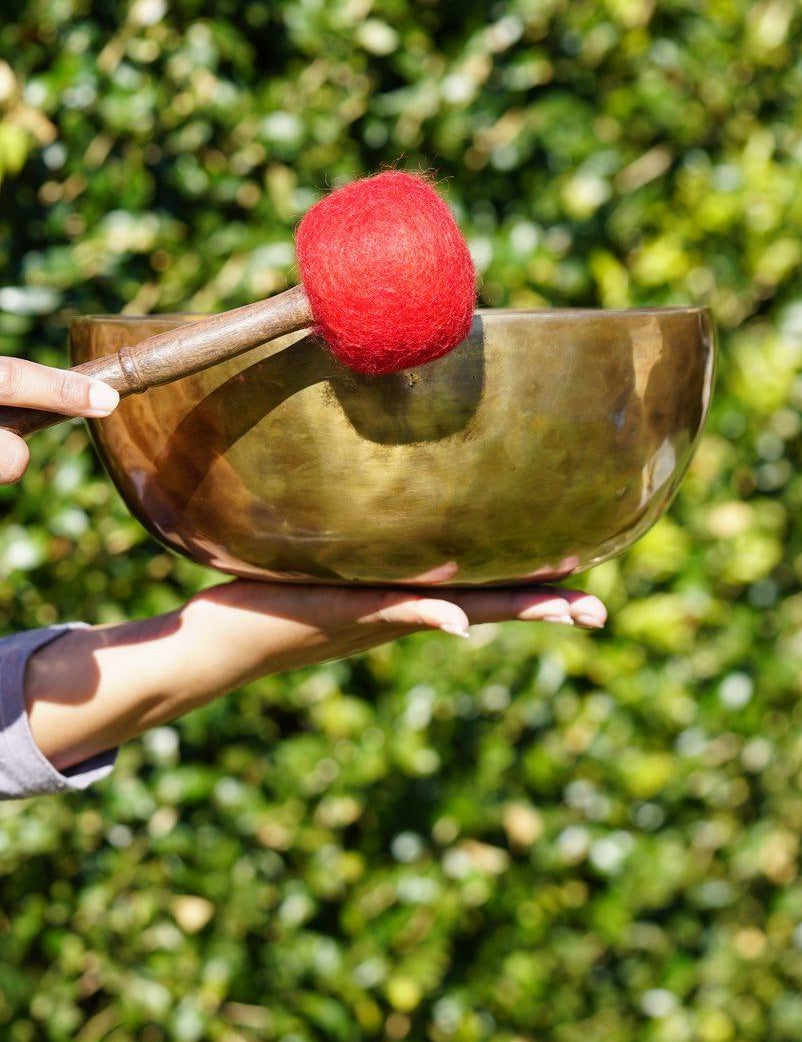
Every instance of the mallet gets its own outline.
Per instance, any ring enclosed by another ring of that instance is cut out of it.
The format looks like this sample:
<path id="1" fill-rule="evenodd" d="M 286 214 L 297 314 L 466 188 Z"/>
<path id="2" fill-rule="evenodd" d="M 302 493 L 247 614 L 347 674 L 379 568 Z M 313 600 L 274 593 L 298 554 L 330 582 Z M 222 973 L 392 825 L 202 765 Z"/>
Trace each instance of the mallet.
<path id="1" fill-rule="evenodd" d="M 307 212 L 296 230 L 296 248 L 302 284 L 268 299 L 189 323 L 74 368 L 109 384 L 123 397 L 188 376 L 289 332 L 310 327 L 321 335 L 340 362 L 364 374 L 377 375 L 414 367 L 446 354 L 468 335 L 475 299 L 475 272 L 466 242 L 446 204 L 425 178 L 397 171 L 389 171 L 347 185 L 329 194 Z M 22 408 L 0 408 L 0 426 L 24 436 L 64 420 L 63 415 Z"/>

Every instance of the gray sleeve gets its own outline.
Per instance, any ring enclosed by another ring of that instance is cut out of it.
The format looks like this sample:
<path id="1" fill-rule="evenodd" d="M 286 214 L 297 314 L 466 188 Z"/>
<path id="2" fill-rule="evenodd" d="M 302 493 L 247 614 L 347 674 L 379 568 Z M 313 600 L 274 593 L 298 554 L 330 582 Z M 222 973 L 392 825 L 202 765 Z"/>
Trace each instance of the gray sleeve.
<path id="1" fill-rule="evenodd" d="M 77 623 L 49 627 L 25 632 L 0 639 L 0 800 L 17 799 L 41 794 L 80 790 L 103 778 L 112 770 L 117 754 L 117 749 L 105 752 L 61 772 L 52 765 L 37 746 L 30 729 L 24 694 L 24 678 L 27 661 L 34 651 L 72 629 L 84 625 Z"/>

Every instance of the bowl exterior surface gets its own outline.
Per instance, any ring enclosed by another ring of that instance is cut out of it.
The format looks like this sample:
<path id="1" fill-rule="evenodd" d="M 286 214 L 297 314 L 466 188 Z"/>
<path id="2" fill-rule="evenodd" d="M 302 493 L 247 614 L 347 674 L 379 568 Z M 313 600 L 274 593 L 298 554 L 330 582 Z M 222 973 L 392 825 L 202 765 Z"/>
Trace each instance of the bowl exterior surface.
<path id="1" fill-rule="evenodd" d="M 489 584 L 555 579 L 589 567 L 625 550 L 664 513 L 688 465 L 708 411 L 716 349 L 710 315 L 704 307 L 621 311 L 478 311 L 469 338 L 447 356 L 417 369 L 376 378 L 360 376 L 338 365 L 318 338 L 295 333 L 190 377 L 125 400 L 110 418 L 89 422 L 99 454 L 131 511 L 160 542 L 200 563 L 246 578 L 329 583 Z M 71 327 L 72 358 L 76 364 L 194 319 L 191 315 L 143 316 L 81 317 Z"/>

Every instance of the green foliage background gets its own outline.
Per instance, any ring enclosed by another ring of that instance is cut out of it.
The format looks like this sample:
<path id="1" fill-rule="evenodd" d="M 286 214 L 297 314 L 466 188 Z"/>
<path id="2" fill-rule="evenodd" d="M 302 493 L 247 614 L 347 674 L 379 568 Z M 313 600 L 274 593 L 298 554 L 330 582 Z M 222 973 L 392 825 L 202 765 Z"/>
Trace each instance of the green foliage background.
<path id="1" fill-rule="evenodd" d="M 467 646 L 424 635 L 346 662 L 263 681 L 125 749 L 113 779 L 88 795 L 0 807 L 0 1036 L 9 1042 L 233 1042 L 383 1039 L 441 1042 L 719 1042 L 802 1038 L 802 900 L 798 840 L 802 819 L 802 595 L 802 377 L 802 15 L 791 0 L 50 0 L 20 0 L 0 13 L 0 349 L 63 365 L 68 318 L 88 311 L 215 310 L 260 298 L 292 281 L 292 225 L 326 188 L 387 164 L 436 169 L 474 248 L 487 305 L 712 303 L 723 338 L 716 405 L 690 475 L 669 516 L 625 557 L 586 576 L 612 610 L 606 635 L 513 625 L 478 629 Z M 19 488 L 0 491 L 0 616 L 7 631 L 74 617 L 103 622 L 168 610 L 215 577 L 166 554 L 129 518 L 77 428 L 35 438 L 33 468 Z"/>

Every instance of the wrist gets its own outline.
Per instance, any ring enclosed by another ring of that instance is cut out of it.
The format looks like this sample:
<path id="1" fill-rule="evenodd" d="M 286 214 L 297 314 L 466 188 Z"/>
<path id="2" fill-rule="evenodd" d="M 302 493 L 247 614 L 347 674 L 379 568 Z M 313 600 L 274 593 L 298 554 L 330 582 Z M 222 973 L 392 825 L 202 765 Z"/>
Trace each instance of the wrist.
<path id="1" fill-rule="evenodd" d="M 177 661 L 172 649 L 180 621 L 175 613 L 147 620 L 112 626 L 72 630 L 36 652 L 28 661 L 24 681 L 24 695 L 31 733 L 42 752 L 59 770 L 118 745 L 146 729 L 181 713 L 181 701 L 173 695 L 179 691 Z"/>

